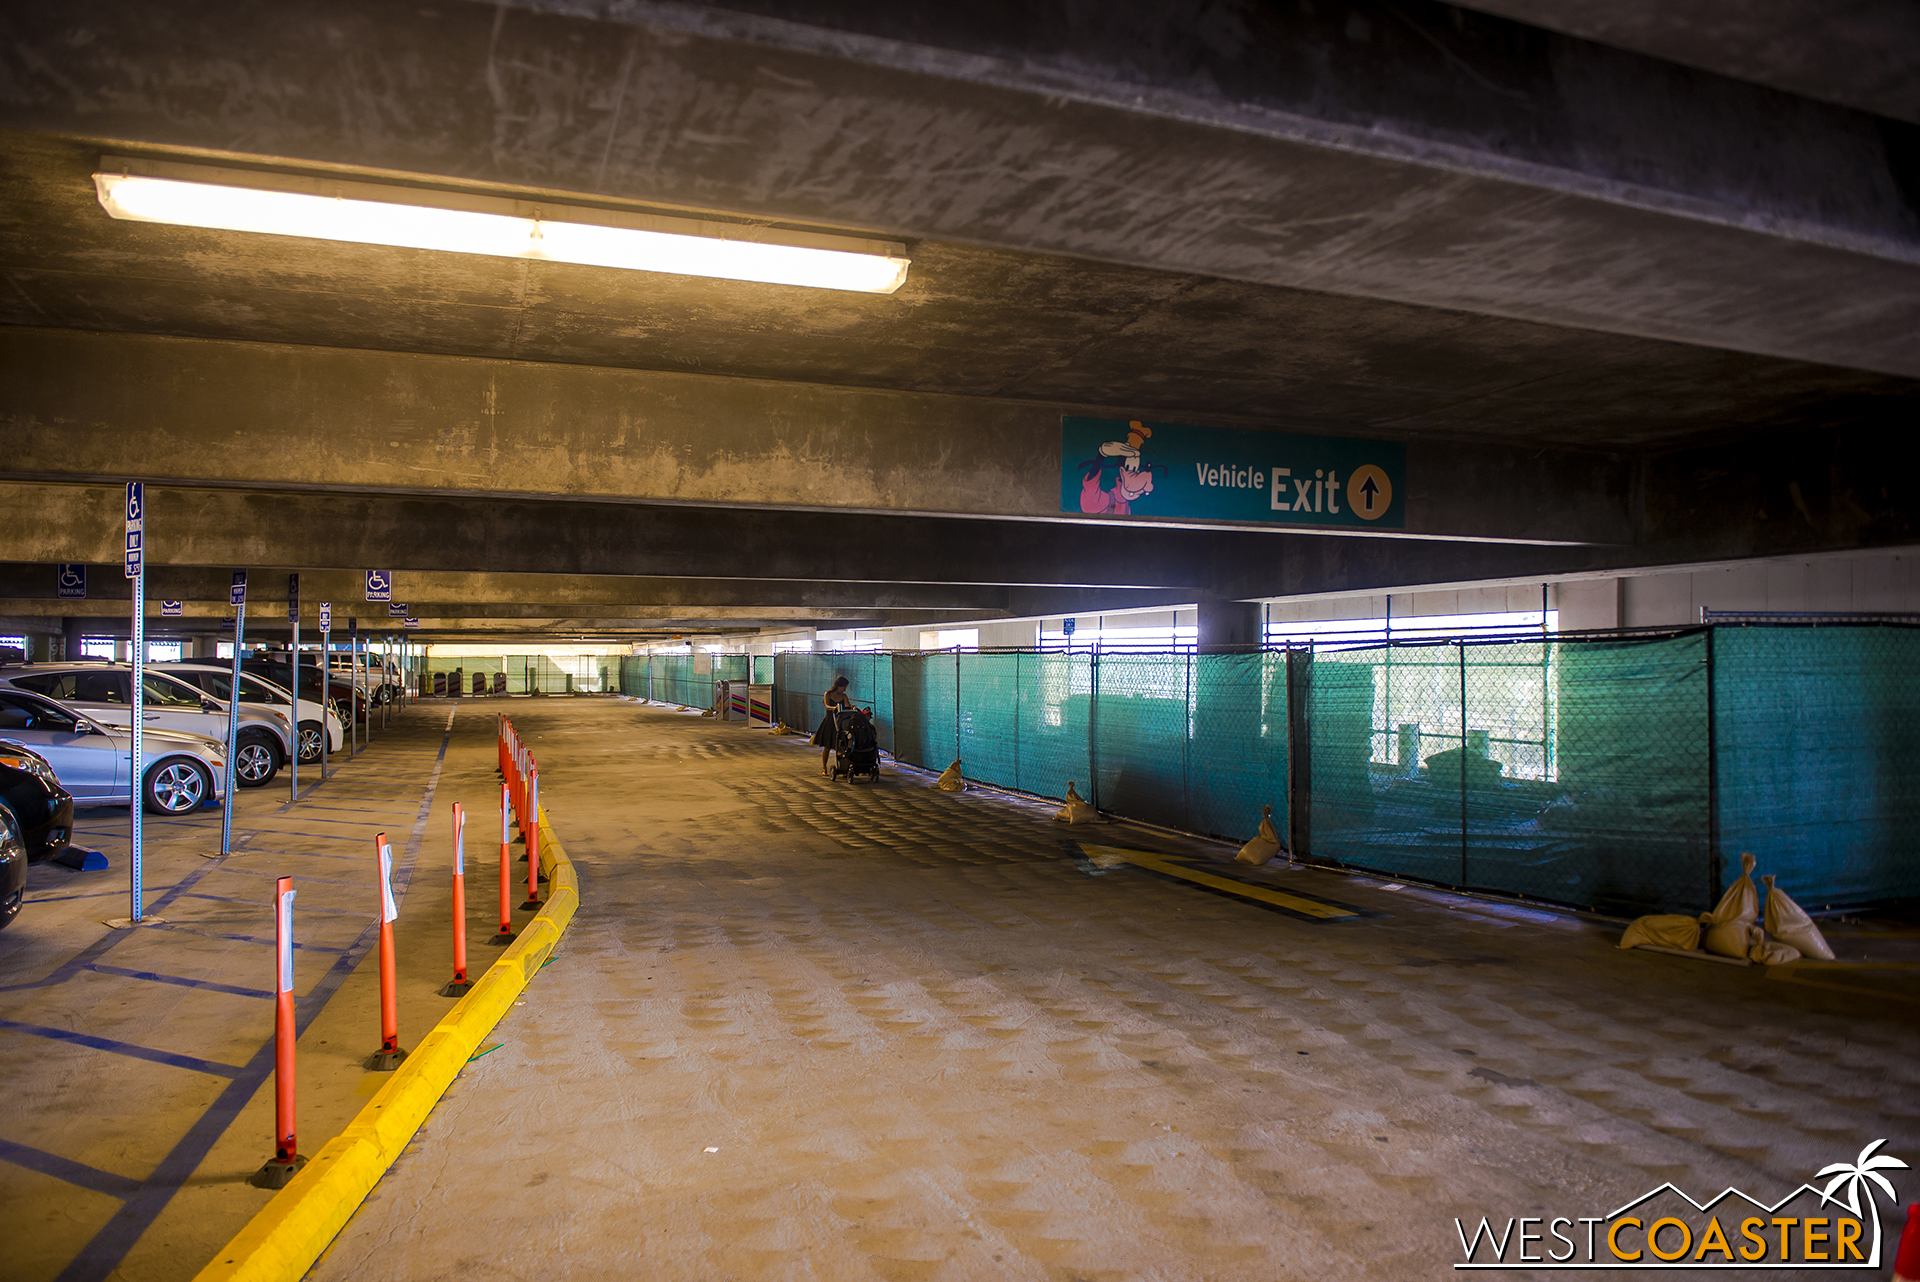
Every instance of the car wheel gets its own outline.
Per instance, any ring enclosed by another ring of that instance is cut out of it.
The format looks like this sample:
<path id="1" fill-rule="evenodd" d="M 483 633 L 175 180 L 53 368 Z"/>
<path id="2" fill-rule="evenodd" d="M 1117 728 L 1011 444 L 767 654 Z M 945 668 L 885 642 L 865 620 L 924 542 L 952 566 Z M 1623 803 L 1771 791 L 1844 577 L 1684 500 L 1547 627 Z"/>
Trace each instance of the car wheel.
<path id="1" fill-rule="evenodd" d="M 186 758 L 174 758 L 159 763 L 146 774 L 144 788 L 144 806 L 148 811 L 168 815 L 186 815 L 197 809 L 212 794 L 212 779 L 205 766 Z"/>
<path id="2" fill-rule="evenodd" d="M 310 763 L 320 761 L 322 754 L 322 728 L 318 721 L 305 721 L 300 724 L 299 735 L 299 754 L 301 763 Z"/>
<path id="3" fill-rule="evenodd" d="M 16 869 L 24 873 L 28 860 L 28 851 L 22 831 L 10 810 L 5 805 L 0 805 L 0 888 L 12 880 Z M 19 887 L 10 894 L 0 893 L 0 928 L 4 928 L 17 916 L 24 902 L 25 877 L 21 874 Z"/>
<path id="4" fill-rule="evenodd" d="M 240 740 L 233 764 L 233 774 L 241 787 L 263 787 L 274 778 L 279 768 L 279 754 L 274 746 L 265 736 L 251 735 Z"/>

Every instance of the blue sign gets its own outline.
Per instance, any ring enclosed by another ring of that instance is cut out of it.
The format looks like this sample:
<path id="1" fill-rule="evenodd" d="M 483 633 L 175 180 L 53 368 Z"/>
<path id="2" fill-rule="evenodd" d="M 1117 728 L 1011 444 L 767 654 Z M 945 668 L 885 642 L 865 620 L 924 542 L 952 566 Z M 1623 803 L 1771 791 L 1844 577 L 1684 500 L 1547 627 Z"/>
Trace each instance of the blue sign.
<path id="1" fill-rule="evenodd" d="M 136 481 L 126 483 L 125 512 L 125 577 L 130 579 L 139 577 L 143 571 L 144 504 L 143 483 Z"/>
<path id="2" fill-rule="evenodd" d="M 63 563 L 58 565 L 57 576 L 57 585 L 58 597 L 62 599 L 86 599 L 86 566 L 82 564 L 73 564 Z"/>
<path id="3" fill-rule="evenodd" d="M 389 617 L 405 617 L 408 611 L 408 607 L 406 603 L 389 602 Z"/>
<path id="4" fill-rule="evenodd" d="M 247 572 L 243 570 L 233 571 L 230 593 L 230 604 L 237 607 L 245 604 L 247 581 Z"/>
<path id="5" fill-rule="evenodd" d="M 1110 517 L 1199 519 L 1249 523 L 1396 529 L 1404 526 L 1406 446 L 1402 443 L 1122 420 L 1062 417 L 1061 511 Z"/>
<path id="6" fill-rule="evenodd" d="M 392 578 L 391 571 L 381 570 L 368 570 L 366 574 L 366 601 L 371 602 L 389 602 L 391 598 L 391 588 Z"/>
<path id="7" fill-rule="evenodd" d="M 329 631 L 331 627 L 332 617 L 331 604 L 327 602 L 322 602 L 319 608 L 319 627 L 324 632 Z"/>
<path id="8" fill-rule="evenodd" d="M 1070 617 L 1063 619 L 1063 635 L 1070 637 L 1076 632 L 1077 620 Z"/>
<path id="9" fill-rule="evenodd" d="M 161 600 L 161 617 L 183 617 L 183 602 L 178 600 Z"/>
<path id="10" fill-rule="evenodd" d="M 415 617 L 407 617 L 403 619 L 403 627 L 409 629 L 417 629 L 420 625 L 420 620 Z"/>
<path id="11" fill-rule="evenodd" d="M 288 579 L 288 620 L 290 624 L 297 624 L 299 617 L 299 574 L 289 574 Z"/>
<path id="12" fill-rule="evenodd" d="M 235 631 L 235 619 L 231 617 L 221 619 L 220 628 L 223 631 Z"/>

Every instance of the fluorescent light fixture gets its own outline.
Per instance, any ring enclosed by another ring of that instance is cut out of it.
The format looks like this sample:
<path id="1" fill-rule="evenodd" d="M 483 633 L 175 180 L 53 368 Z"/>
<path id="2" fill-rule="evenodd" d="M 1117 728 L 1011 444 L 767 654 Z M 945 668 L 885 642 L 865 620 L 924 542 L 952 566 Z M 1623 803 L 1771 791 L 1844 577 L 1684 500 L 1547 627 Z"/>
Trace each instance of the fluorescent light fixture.
<path id="1" fill-rule="evenodd" d="M 904 283 L 910 263 L 901 244 L 832 235 L 344 180 L 106 157 L 94 177 L 99 203 L 114 219 L 400 247 L 882 294 L 892 294 Z"/>

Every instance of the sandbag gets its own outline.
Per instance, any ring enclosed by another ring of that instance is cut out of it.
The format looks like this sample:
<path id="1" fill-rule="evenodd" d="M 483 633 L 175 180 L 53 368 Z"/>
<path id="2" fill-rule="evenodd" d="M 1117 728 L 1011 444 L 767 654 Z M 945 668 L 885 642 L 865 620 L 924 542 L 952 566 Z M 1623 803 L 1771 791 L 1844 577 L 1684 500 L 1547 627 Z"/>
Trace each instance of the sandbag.
<path id="1" fill-rule="evenodd" d="M 1254 866 L 1265 865 L 1284 850 L 1271 819 L 1272 808 L 1270 804 L 1263 807 L 1257 835 L 1240 848 L 1235 857 L 1235 862 Z"/>
<path id="2" fill-rule="evenodd" d="M 1753 941 L 1749 937 L 1749 928 L 1759 917 L 1758 895 L 1751 876 L 1755 863 L 1754 856 L 1744 851 L 1741 856 L 1743 874 L 1727 890 L 1714 910 L 1700 919 L 1706 928 L 1702 945 L 1706 951 L 1729 957 L 1746 958 Z"/>
<path id="3" fill-rule="evenodd" d="M 1766 887 L 1764 926 L 1767 934 L 1797 950 L 1799 954 L 1825 961 L 1834 961 L 1834 955 L 1816 924 L 1787 894 L 1776 887 L 1774 874 L 1763 877 Z"/>
<path id="4" fill-rule="evenodd" d="M 1624 933 L 1618 945 L 1622 949 L 1633 948 L 1644 944 L 1695 952 L 1699 945 L 1701 925 L 1698 919 L 1684 915 L 1648 915 L 1634 920 Z"/>
<path id="5" fill-rule="evenodd" d="M 1054 816 L 1056 821 L 1071 824 L 1097 823 L 1100 819 L 1099 811 L 1078 795 L 1074 781 L 1069 782 L 1064 806 Z"/>
<path id="6" fill-rule="evenodd" d="M 962 773 L 962 764 L 960 760 L 956 760 L 943 771 L 932 786 L 938 790 L 952 792 L 964 791 L 967 786 Z"/>
<path id="7" fill-rule="evenodd" d="M 1752 962 L 1769 966 L 1790 964 L 1800 959 L 1802 953 L 1796 948 L 1779 940 L 1767 939 L 1762 931 L 1749 949 L 1748 956 Z"/>

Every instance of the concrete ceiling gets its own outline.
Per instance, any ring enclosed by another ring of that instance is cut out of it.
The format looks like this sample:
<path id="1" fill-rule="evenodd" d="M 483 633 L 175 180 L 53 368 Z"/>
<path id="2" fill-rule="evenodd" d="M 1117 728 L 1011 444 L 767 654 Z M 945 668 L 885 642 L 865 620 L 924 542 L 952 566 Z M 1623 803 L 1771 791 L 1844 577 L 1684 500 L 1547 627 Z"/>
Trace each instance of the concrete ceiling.
<path id="1" fill-rule="evenodd" d="M 15 526 L 0 525 L 0 557 L 36 564 L 111 555 L 110 477 L 141 473 L 166 486 L 182 532 L 155 566 L 441 567 L 472 582 L 438 601 L 447 620 L 677 627 L 981 617 L 1417 584 L 1911 541 L 1916 513 L 1889 470 L 1920 404 L 1920 160 L 1903 12 L 1889 0 L 1852 0 L 1830 31 L 1795 3 L 1744 16 L 1727 0 L 1669 15 L 1642 1 L 1495 0 L 1468 10 L 1419 0 L 849 6 L 832 0 L 559 0 L 395 6 L 380 0 L 236 0 L 183 7 L 75 0 L 0 12 L 0 417 L 15 447 L 0 462 Z M 90 176 L 103 153 L 175 158 L 878 235 L 908 243 L 914 270 L 898 295 L 873 297 L 112 222 L 95 203 Z M 1300 534 L 1062 527 L 1054 486 L 1059 414 L 1083 412 L 1409 440 L 1408 545 Z M 508 580 L 507 572 L 646 584 L 613 597 Z"/>
<path id="2" fill-rule="evenodd" d="M 684 372 L 979 397 L 1128 407 L 1135 413 L 1273 422 L 1357 434 L 1515 441 L 1601 449 L 1634 449 L 1920 414 L 1920 383 L 1889 375 L 1381 300 L 931 240 L 914 240 L 909 281 L 895 296 L 876 296 L 112 221 L 93 198 L 101 144 L 15 133 L 0 139 L 0 323 Z"/>

